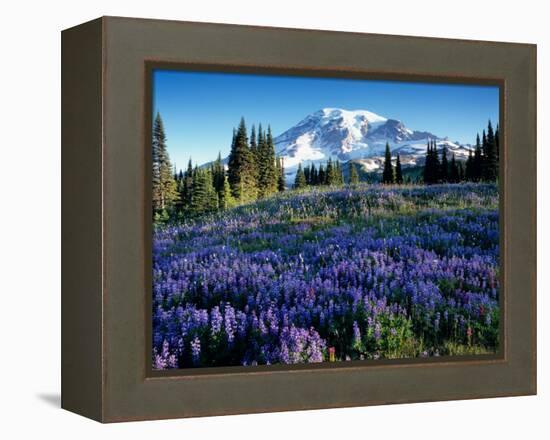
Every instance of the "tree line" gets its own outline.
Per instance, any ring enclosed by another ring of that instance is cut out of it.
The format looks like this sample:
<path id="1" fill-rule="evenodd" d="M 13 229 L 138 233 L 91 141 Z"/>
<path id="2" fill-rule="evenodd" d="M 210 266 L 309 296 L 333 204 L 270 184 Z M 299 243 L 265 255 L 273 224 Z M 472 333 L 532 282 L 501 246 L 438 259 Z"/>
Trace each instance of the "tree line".
<path id="1" fill-rule="evenodd" d="M 494 131 L 490 120 L 487 127 L 487 132 L 483 129 L 481 141 L 479 134 L 476 137 L 476 145 L 473 152 L 470 150 L 469 156 L 466 162 L 465 176 L 466 180 L 475 181 L 480 181 L 493 182 L 497 180 L 499 173 L 499 154 L 500 146 L 499 125 Z"/>
<path id="2" fill-rule="evenodd" d="M 284 164 L 282 158 L 276 157 L 271 129 L 263 130 L 260 124 L 257 134 L 253 125 L 249 139 L 244 118 L 242 118 L 237 128 L 233 130 L 231 148 L 226 169 L 219 154 L 217 159 L 209 165 L 200 167 L 190 159 L 186 170 L 177 172 L 172 166 L 167 150 L 165 132 L 161 116 L 157 113 L 153 126 L 152 153 L 153 157 L 152 176 L 154 218 L 159 221 L 166 221 L 172 216 L 192 216 L 224 209 L 243 203 L 250 202 L 285 190 Z"/>
<path id="3" fill-rule="evenodd" d="M 326 164 L 327 165 L 320 164 L 318 169 L 313 163 L 302 168 L 301 162 L 298 166 L 294 183 L 294 189 L 300 189 L 309 186 L 318 186 L 323 185 L 338 186 L 344 184 L 344 177 L 341 163 L 337 160 L 333 162 L 330 157 Z M 357 181 L 353 183 L 358 183 L 358 176 L 353 164 L 351 164 Z"/>
<path id="4" fill-rule="evenodd" d="M 239 204 L 251 202 L 286 189 L 283 158 L 276 157 L 271 128 L 264 130 L 260 124 L 257 131 L 253 124 L 249 137 L 244 117 L 233 131 L 231 147 L 226 168 L 219 153 L 217 160 L 206 166 L 200 167 L 190 159 L 186 170 L 177 172 L 171 163 L 166 145 L 166 137 L 161 116 L 157 113 L 153 124 L 152 143 L 152 199 L 155 220 L 164 221 L 173 216 L 193 216 L 226 209 Z M 471 150 L 464 165 L 452 154 L 450 160 L 445 145 L 439 153 L 435 140 L 428 141 L 422 179 L 425 184 L 446 183 L 456 183 L 464 181 L 478 181 L 495 182 L 498 177 L 499 145 L 499 127 L 494 130 L 489 120 L 487 131 L 483 130 L 481 138 L 477 135 L 475 149 Z M 299 189 L 311 186 L 338 186 L 346 184 L 341 161 L 329 159 L 325 164 L 298 165 L 293 187 Z M 381 183 L 386 184 L 402 184 L 404 180 L 400 157 L 397 153 L 394 167 L 390 145 L 386 143 Z M 349 162 L 348 184 L 353 185 L 359 183 L 360 179 L 355 163 Z"/>
<path id="5" fill-rule="evenodd" d="M 437 150 L 437 146 L 435 141 L 428 141 L 428 143 L 423 174 L 423 179 L 425 184 L 446 183 L 457 183 L 466 180 L 464 168 L 461 162 L 456 160 L 455 154 L 453 153 L 449 162 L 447 148 L 445 145 L 441 150 L 441 156 Z"/>
<path id="6" fill-rule="evenodd" d="M 260 123 L 257 134 L 253 124 L 249 139 L 244 118 L 242 117 L 238 127 L 233 133 L 232 143 L 227 166 L 227 177 L 232 194 L 238 203 L 250 202 L 285 190 L 284 164 L 282 158 L 276 156 L 270 125 L 265 132 Z"/>
<path id="7" fill-rule="evenodd" d="M 434 140 L 428 146 L 424 171 L 424 182 L 430 184 L 444 182 L 454 183 L 463 181 L 484 182 L 495 182 L 498 178 L 499 146 L 499 126 L 494 131 L 490 119 L 487 127 L 487 131 L 483 130 L 481 140 L 478 133 L 476 137 L 476 144 L 474 150 L 470 150 L 468 157 L 463 168 L 461 161 L 457 162 L 453 153 L 450 163 L 447 158 L 447 150 L 445 146 L 441 151 L 441 159 Z"/>
<path id="8" fill-rule="evenodd" d="M 427 146 L 424 166 L 422 175 L 422 179 L 425 184 L 448 183 L 458 183 L 463 181 L 480 182 L 494 182 L 498 180 L 499 146 L 499 126 L 494 131 L 490 120 L 488 121 L 487 131 L 483 130 L 481 140 L 478 133 L 476 140 L 476 145 L 474 149 L 469 151 L 468 157 L 464 164 L 456 158 L 454 152 L 449 160 L 447 147 L 443 146 L 439 153 L 435 140 L 429 140 Z M 386 146 L 382 178 L 382 184 L 403 184 L 403 176 L 399 154 L 397 153 L 395 169 L 392 163 L 392 155 L 388 142 Z"/>

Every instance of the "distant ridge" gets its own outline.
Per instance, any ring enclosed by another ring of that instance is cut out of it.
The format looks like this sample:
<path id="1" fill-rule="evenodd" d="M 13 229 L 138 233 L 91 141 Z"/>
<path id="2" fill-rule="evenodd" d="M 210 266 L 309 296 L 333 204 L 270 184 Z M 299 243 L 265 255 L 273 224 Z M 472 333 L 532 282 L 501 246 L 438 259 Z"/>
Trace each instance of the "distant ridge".
<path id="1" fill-rule="evenodd" d="M 428 139 L 435 140 L 439 148 L 446 146 L 451 154 L 455 154 L 458 159 L 465 159 L 471 147 L 461 145 L 427 131 L 410 130 L 399 120 L 385 117 L 366 110 L 347 110 L 339 108 L 324 108 L 309 115 L 274 139 L 277 155 L 283 157 L 286 168 L 291 175 L 299 163 L 321 163 L 331 159 L 345 162 L 351 160 L 363 165 L 366 171 L 379 170 L 386 143 L 390 144 L 393 154 L 400 154 L 404 166 L 421 164 L 424 158 Z"/>

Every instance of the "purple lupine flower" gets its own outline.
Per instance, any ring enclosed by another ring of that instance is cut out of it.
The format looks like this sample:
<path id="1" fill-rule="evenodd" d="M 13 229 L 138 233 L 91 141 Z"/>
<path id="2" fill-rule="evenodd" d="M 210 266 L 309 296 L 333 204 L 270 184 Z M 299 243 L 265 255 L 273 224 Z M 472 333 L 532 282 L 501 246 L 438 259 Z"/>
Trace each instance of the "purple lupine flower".
<path id="1" fill-rule="evenodd" d="M 222 328 L 223 320 L 222 314 L 221 314 L 218 306 L 215 306 L 212 310 L 210 314 L 210 318 L 211 324 L 210 323 L 211 330 L 211 334 L 214 336 L 220 333 Z"/>
<path id="2" fill-rule="evenodd" d="M 381 326 L 379 322 L 376 322 L 375 327 L 374 333 L 375 337 L 375 338 L 377 342 L 381 340 L 381 335 L 382 331 Z"/>
<path id="3" fill-rule="evenodd" d="M 361 334 L 357 321 L 354 321 L 353 324 L 353 340 L 355 345 L 357 346 L 361 344 Z"/>
<path id="4" fill-rule="evenodd" d="M 366 318 L 365 338 L 380 342 L 385 335 L 402 328 L 385 323 L 409 322 L 413 333 L 422 330 L 428 340 L 453 340 L 465 344 L 474 325 L 482 341 L 484 332 L 494 333 L 499 323 L 490 319 L 498 308 L 499 221 L 497 212 L 498 192 L 492 184 L 462 184 L 386 189 L 375 185 L 353 189 L 330 189 L 301 194 L 284 194 L 261 202 L 261 209 L 251 204 L 204 218 L 186 220 L 178 224 L 155 228 L 153 247 L 153 359 L 155 368 L 187 367 L 185 361 L 199 359 L 202 366 L 212 365 L 213 360 L 200 351 L 198 357 L 184 351 L 203 336 L 208 337 L 227 332 L 227 348 L 238 363 L 316 362 L 324 352 L 320 347 L 347 316 Z M 350 223 L 326 224 L 317 229 L 306 223 L 287 224 L 290 210 L 294 219 L 352 219 Z M 375 217 L 401 205 L 422 207 L 416 215 Z M 366 357 L 386 357 L 382 343 L 378 344 Z M 346 345 L 351 347 L 358 338 L 354 329 L 346 334 Z M 351 222 L 366 217 L 375 219 L 368 224 Z M 257 249 L 258 243 L 269 243 L 268 248 L 248 251 L 242 249 Z M 340 360 L 358 353 L 338 353 Z M 439 353 L 438 347 L 430 347 L 427 353 Z M 444 203 L 445 209 L 438 209 L 438 203 Z M 169 351 L 163 351 L 165 340 Z"/>
<path id="5" fill-rule="evenodd" d="M 193 363 L 196 365 L 199 363 L 201 350 L 201 344 L 200 340 L 196 335 L 195 337 L 191 343 L 191 351 Z"/>
<path id="6" fill-rule="evenodd" d="M 158 369 L 177 368 L 177 359 L 175 355 L 170 352 L 170 347 L 168 341 L 165 340 L 162 345 L 162 349 L 160 355 L 154 347 L 153 368 Z"/>
<path id="7" fill-rule="evenodd" d="M 225 306 L 224 328 L 227 335 L 228 340 L 229 344 L 233 343 L 234 339 L 235 332 L 237 324 L 235 315 L 235 311 L 233 307 L 228 303 Z"/>

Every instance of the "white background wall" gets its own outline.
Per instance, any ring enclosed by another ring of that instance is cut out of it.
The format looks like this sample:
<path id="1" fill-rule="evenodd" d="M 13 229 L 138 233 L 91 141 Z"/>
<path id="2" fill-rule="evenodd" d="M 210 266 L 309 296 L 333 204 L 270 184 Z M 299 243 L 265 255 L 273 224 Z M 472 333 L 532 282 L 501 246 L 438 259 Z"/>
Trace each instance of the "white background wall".
<path id="1" fill-rule="evenodd" d="M 47 437 L 84 439 L 111 438 L 229 438 L 248 439 L 371 438 L 376 437 L 409 439 L 420 438 L 470 439 L 481 438 L 548 438 L 550 431 L 548 360 L 548 301 L 545 297 L 550 287 L 548 247 L 550 173 L 549 146 L 544 147 L 549 120 L 548 105 L 548 61 L 550 57 L 549 20 L 542 1 L 426 1 L 396 0 L 376 2 L 364 0 L 300 1 L 231 1 L 98 0 L 78 2 L 11 0 L 1 5 L 0 134 L 0 223 L 0 336 L 1 344 L 0 375 L 0 438 Z M 395 34 L 538 43 L 538 51 L 539 232 L 539 396 L 285 413 L 119 424 L 104 426 L 59 409 L 60 359 L 60 30 L 103 15 L 114 15 Z"/>

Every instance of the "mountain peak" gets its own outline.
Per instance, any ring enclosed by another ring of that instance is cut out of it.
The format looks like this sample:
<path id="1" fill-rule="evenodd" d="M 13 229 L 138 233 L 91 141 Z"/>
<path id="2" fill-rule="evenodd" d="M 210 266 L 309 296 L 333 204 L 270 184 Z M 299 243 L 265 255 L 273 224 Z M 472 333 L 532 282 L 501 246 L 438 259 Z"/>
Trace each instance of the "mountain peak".
<path id="1" fill-rule="evenodd" d="M 325 118 L 332 119 L 341 118 L 346 119 L 357 118 L 361 118 L 367 121 L 373 123 L 380 122 L 384 122 L 388 119 L 367 110 L 358 109 L 360 110 L 350 110 L 339 108 L 332 108 L 328 107 L 322 109 L 315 113 L 321 115 Z"/>
<path id="2" fill-rule="evenodd" d="M 403 156 L 407 155 L 411 156 L 411 163 L 425 154 L 428 139 L 436 140 L 440 143 L 447 142 L 445 138 L 441 138 L 427 131 L 418 131 L 407 128 L 403 122 L 397 119 L 385 117 L 364 109 L 350 110 L 340 108 L 326 107 L 312 113 L 292 127 L 274 139 L 276 154 L 284 158 L 285 167 L 291 169 L 303 162 L 324 162 L 330 158 L 342 161 L 355 160 L 366 160 L 383 156 L 386 143 L 390 144 L 391 149 Z"/>

